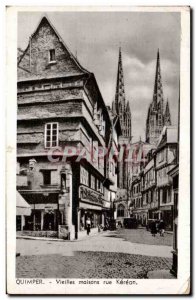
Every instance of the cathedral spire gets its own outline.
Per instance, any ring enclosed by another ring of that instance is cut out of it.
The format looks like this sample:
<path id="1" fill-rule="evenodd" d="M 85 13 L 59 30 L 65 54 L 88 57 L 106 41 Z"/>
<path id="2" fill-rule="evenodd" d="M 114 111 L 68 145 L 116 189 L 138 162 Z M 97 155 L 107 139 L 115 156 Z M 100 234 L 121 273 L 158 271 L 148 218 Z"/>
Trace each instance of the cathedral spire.
<path id="1" fill-rule="evenodd" d="M 158 102 L 161 108 L 163 114 L 163 94 L 162 81 L 161 76 L 160 59 L 160 55 L 159 50 L 158 48 L 157 55 L 156 67 L 155 76 L 154 90 L 153 97 L 153 104 L 156 109 Z"/>
<path id="2" fill-rule="evenodd" d="M 164 104 L 163 91 L 161 75 L 160 58 L 160 53 L 158 48 L 157 54 L 156 65 L 155 78 L 153 94 L 153 98 L 152 102 L 149 107 L 148 112 L 146 123 L 146 142 L 150 143 L 151 144 L 156 144 L 159 137 L 164 126 L 165 125 L 169 125 L 171 124 L 171 120 L 169 108 L 169 104 L 167 102 L 167 106 L 165 111 L 164 108 Z"/>
<path id="3" fill-rule="evenodd" d="M 124 81 L 123 70 L 122 61 L 121 46 L 119 49 L 119 54 L 118 67 L 117 76 L 116 89 L 115 100 L 116 112 L 119 113 L 121 112 L 118 110 L 122 110 L 122 112 L 125 108 L 125 96 Z"/>
<path id="4" fill-rule="evenodd" d="M 171 124 L 171 117 L 170 112 L 168 99 L 167 98 L 166 109 L 165 107 L 164 122 L 165 127 L 166 126 L 170 126 Z"/>
<path id="5" fill-rule="evenodd" d="M 124 79 L 122 61 L 121 46 L 119 49 L 119 55 L 118 66 L 117 77 L 116 86 L 115 99 L 112 104 L 112 109 L 114 114 L 117 114 L 119 118 L 122 131 L 122 136 L 127 139 L 131 139 L 131 112 L 129 104 L 126 100 L 125 96 Z"/>

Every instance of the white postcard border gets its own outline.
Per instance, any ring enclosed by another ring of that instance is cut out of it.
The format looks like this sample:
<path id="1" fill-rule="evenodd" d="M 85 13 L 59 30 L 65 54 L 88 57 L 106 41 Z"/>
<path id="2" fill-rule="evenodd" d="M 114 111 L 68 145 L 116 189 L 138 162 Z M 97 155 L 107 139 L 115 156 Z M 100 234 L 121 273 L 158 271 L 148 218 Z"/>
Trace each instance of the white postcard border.
<path id="1" fill-rule="evenodd" d="M 7 203 L 6 207 L 7 213 L 7 292 L 11 294 L 124 294 L 177 294 L 186 293 L 189 285 L 190 271 L 190 12 L 189 7 L 117 7 L 77 7 L 77 10 L 94 11 L 142 11 L 176 11 L 181 12 L 181 61 L 180 84 L 181 95 L 180 112 L 180 157 L 179 190 L 179 234 L 178 238 L 179 260 L 178 264 L 179 270 L 179 274 L 178 279 L 134 280 L 137 284 L 117 283 L 115 279 L 111 279 L 112 284 L 103 284 L 104 279 L 97 279 L 101 284 L 97 285 L 88 284 L 79 285 L 73 284 L 58 284 L 55 279 L 43 279 L 44 284 L 18 284 L 15 276 L 16 230 L 15 220 L 16 212 L 16 164 L 15 160 L 16 156 L 16 121 L 17 103 L 16 98 L 17 92 L 17 88 L 16 84 L 17 80 L 16 68 L 17 60 L 17 11 L 64 11 L 75 10 L 76 7 L 16 7 L 7 8 L 7 52 L 7 84 L 6 88 L 7 100 L 7 146 L 6 150 L 7 154 L 7 161 L 6 174 L 7 186 L 6 193 Z M 76 283 L 80 280 L 75 279 Z"/>

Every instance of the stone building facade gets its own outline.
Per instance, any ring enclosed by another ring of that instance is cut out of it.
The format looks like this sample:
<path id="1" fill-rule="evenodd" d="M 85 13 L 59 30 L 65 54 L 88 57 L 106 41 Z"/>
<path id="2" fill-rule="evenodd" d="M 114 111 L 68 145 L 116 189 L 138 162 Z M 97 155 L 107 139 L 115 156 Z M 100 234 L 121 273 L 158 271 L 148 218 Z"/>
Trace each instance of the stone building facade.
<path id="1" fill-rule="evenodd" d="M 118 182 L 118 155 L 116 155 L 118 152 L 119 144 L 119 140 L 122 133 L 119 117 L 115 114 L 114 115 L 110 107 L 108 107 L 112 125 L 110 137 L 108 144 L 107 142 L 108 147 L 107 148 L 109 155 L 107 155 L 106 160 L 106 171 L 105 178 L 106 176 L 105 187 L 105 197 L 111 204 L 111 216 L 110 214 L 111 219 L 116 219 L 117 215 L 116 200 L 119 187 Z"/>
<path id="2" fill-rule="evenodd" d="M 130 182 L 130 192 L 129 209 L 131 212 L 131 214 L 137 217 L 137 215 L 139 219 L 142 222 L 147 219 L 147 207 L 146 200 L 143 194 L 142 195 L 144 184 L 145 186 L 145 180 L 147 181 L 148 176 L 147 175 L 145 171 L 145 167 L 148 165 L 149 161 L 149 154 L 153 152 L 155 148 L 154 146 L 140 140 L 138 143 L 136 143 L 132 144 L 132 155 L 131 153 L 132 161 L 131 171 Z"/>
<path id="3" fill-rule="evenodd" d="M 169 229 L 173 229 L 173 211 L 174 199 L 172 191 L 172 179 L 167 173 L 176 166 L 177 162 L 177 149 L 178 145 L 177 134 L 177 127 L 173 126 L 164 127 L 164 128 L 160 137 L 157 148 L 156 153 L 156 165 L 155 163 L 157 182 L 157 195 L 159 202 L 159 209 L 161 214 L 161 218 L 165 221 L 166 225 Z"/>
<path id="4" fill-rule="evenodd" d="M 146 123 L 146 142 L 150 143 L 151 144 L 156 144 L 162 131 L 164 126 L 170 126 L 171 124 L 171 118 L 168 99 L 165 106 L 163 93 L 163 89 L 161 76 L 160 57 L 159 51 L 158 49 L 157 58 L 155 76 L 154 90 L 153 95 L 153 100 L 148 109 L 148 111 Z"/>
<path id="5" fill-rule="evenodd" d="M 168 230 L 173 230 L 173 209 L 174 201 L 172 191 L 172 181 L 168 173 L 176 166 L 177 150 L 178 145 L 177 138 L 177 128 L 174 126 L 168 126 L 163 128 L 162 132 L 159 138 L 156 149 L 151 149 L 147 156 L 147 161 L 144 168 L 134 180 L 131 185 L 131 202 L 132 214 L 139 220 L 141 224 L 146 225 L 148 219 L 163 219 Z"/>
<path id="6" fill-rule="evenodd" d="M 93 229 L 105 222 L 105 218 L 111 207 L 110 199 L 105 197 L 105 189 L 109 189 L 113 182 L 107 181 L 106 165 L 107 163 L 105 157 L 97 156 L 98 147 L 107 147 L 110 137 L 112 122 L 96 81 L 94 74 L 83 68 L 67 47 L 47 17 L 43 17 L 34 33 L 30 37 L 28 46 L 18 60 L 17 107 L 18 105 L 17 122 L 17 148 L 18 180 L 22 175 L 27 178 L 27 182 L 19 180 L 17 188 L 24 199 L 31 205 L 32 211 L 31 215 L 25 218 L 23 230 L 32 231 L 49 231 L 60 237 L 64 236 L 71 239 L 78 238 L 78 234 L 85 228 L 87 216 L 91 218 L 91 225 Z"/>

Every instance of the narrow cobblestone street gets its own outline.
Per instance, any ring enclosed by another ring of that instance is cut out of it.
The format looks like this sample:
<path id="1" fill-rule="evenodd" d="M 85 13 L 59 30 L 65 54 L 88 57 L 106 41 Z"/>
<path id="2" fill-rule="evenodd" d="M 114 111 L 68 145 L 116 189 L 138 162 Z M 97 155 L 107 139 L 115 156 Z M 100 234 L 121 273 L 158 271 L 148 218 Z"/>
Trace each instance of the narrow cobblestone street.
<path id="1" fill-rule="evenodd" d="M 151 233 L 144 228 L 141 229 L 133 230 L 132 229 L 130 233 L 130 229 L 121 229 L 117 231 L 114 235 L 114 236 L 119 237 L 126 240 L 131 242 L 134 243 L 154 245 L 159 245 L 172 246 L 173 244 L 173 232 L 165 233 L 164 237 L 161 237 L 158 233 L 154 238 Z"/>
<path id="2" fill-rule="evenodd" d="M 16 276 L 24 278 L 75 278 L 146 278 L 148 271 L 164 269 L 169 269 L 171 265 L 171 254 L 172 246 L 162 245 L 158 236 L 152 239 L 151 234 L 144 229 L 132 230 L 123 230 L 105 232 L 97 235 L 86 237 L 84 239 L 72 242 L 68 241 L 49 241 L 37 240 L 17 239 L 17 253 L 20 253 L 16 260 Z M 167 234 L 162 239 L 162 243 L 168 244 L 172 238 L 172 234 Z M 149 238 L 149 244 L 146 243 Z M 151 244 L 153 240 L 155 245 Z"/>

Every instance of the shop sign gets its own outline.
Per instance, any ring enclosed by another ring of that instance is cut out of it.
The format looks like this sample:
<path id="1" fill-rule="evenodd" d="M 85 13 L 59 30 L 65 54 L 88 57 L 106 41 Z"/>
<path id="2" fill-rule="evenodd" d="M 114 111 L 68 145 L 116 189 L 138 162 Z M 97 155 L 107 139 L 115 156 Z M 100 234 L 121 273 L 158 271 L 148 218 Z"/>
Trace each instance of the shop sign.
<path id="1" fill-rule="evenodd" d="M 39 209 L 47 211 L 48 210 L 54 210 L 58 209 L 58 207 L 56 203 L 45 204 L 41 204 L 39 203 L 37 204 L 31 204 L 31 208 L 34 209 Z"/>
<path id="2" fill-rule="evenodd" d="M 85 186 L 80 186 L 79 189 L 79 196 L 81 200 L 92 203 L 99 205 L 103 205 L 103 201 L 102 196 L 101 194 Z"/>
<path id="3" fill-rule="evenodd" d="M 172 209 L 172 206 L 170 205 L 166 206 L 161 206 L 160 209 L 162 211 L 168 211 Z"/>

